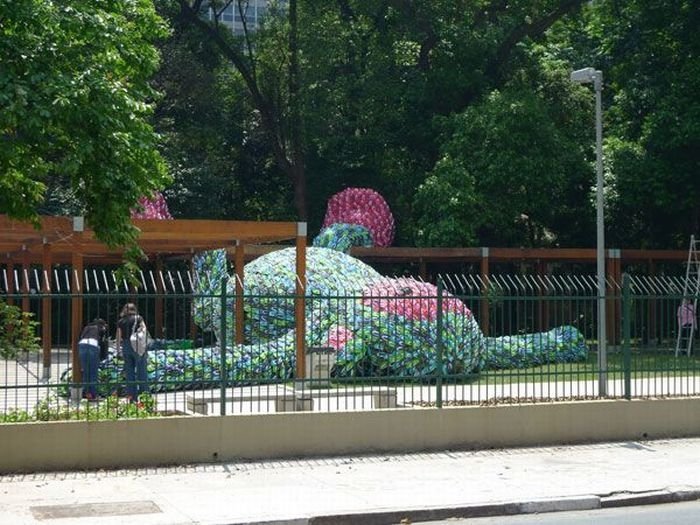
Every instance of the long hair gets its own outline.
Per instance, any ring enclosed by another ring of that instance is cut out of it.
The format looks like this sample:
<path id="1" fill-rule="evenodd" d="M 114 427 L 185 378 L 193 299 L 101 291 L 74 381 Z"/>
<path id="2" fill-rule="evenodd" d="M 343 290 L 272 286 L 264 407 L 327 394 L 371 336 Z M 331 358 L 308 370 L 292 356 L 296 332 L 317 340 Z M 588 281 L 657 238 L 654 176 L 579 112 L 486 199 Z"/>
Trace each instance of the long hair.
<path id="1" fill-rule="evenodd" d="M 137 315 L 138 311 L 136 305 L 133 303 L 126 303 L 122 309 L 120 315 L 120 317 L 125 317 L 129 315 Z"/>

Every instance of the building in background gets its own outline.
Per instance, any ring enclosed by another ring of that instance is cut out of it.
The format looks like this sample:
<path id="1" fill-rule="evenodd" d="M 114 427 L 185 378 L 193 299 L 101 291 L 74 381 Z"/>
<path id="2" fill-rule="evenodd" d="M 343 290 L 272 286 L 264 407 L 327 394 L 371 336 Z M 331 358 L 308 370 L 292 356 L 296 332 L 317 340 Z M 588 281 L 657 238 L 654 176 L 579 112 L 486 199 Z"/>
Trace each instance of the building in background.
<path id="1" fill-rule="evenodd" d="M 233 0 L 227 3 L 219 2 L 219 4 L 225 4 L 215 10 L 211 5 L 206 8 L 206 16 L 211 20 L 218 16 L 219 22 L 231 28 L 234 33 L 238 35 L 242 34 L 244 30 L 244 21 L 249 31 L 254 31 L 258 28 L 264 17 L 274 10 L 286 7 L 286 0 Z"/>

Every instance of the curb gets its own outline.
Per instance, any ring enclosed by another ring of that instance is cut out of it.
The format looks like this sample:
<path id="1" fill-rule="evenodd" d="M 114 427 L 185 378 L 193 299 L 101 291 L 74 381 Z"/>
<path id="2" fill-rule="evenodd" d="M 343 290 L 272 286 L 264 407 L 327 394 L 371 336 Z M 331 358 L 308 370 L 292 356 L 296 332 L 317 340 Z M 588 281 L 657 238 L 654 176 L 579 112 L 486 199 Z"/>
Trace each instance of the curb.
<path id="1" fill-rule="evenodd" d="M 588 510 L 600 508 L 600 497 L 592 495 L 523 502 L 510 502 L 416 509 L 412 510 L 394 510 L 315 516 L 307 518 L 256 522 L 244 524 L 240 523 L 233 523 L 228 525 L 382 525 L 389 525 L 414 522 L 444 520 L 452 518 L 472 518 L 565 511 Z"/>
<path id="2" fill-rule="evenodd" d="M 639 493 L 621 493 L 600 498 L 601 502 L 601 508 L 609 508 L 629 506 L 660 504 L 700 500 L 700 489 L 690 489 L 688 490 L 662 490 Z"/>
<path id="3" fill-rule="evenodd" d="M 606 508 L 671 503 L 700 500 L 700 489 L 683 489 L 679 490 L 662 490 L 639 493 L 621 493 L 605 496 L 588 495 L 518 502 L 508 502 L 408 510 L 393 510 L 318 516 L 294 519 L 240 523 L 233 523 L 228 525 L 389 525 L 404 523 L 446 520 L 452 518 L 458 519 L 555 512 L 591 510 Z"/>
<path id="4" fill-rule="evenodd" d="M 564 511 L 587 510 L 600 508 L 600 498 L 592 495 L 577 497 L 570 497 L 548 500 L 538 500 L 526 502 L 508 502 L 489 504 L 479 504 L 462 506 L 400 511 L 393 511 L 313 517 L 309 519 L 308 525 L 353 525 L 357 524 L 368 525 L 387 525 L 410 522 L 445 520 L 451 518 L 473 518 Z"/>

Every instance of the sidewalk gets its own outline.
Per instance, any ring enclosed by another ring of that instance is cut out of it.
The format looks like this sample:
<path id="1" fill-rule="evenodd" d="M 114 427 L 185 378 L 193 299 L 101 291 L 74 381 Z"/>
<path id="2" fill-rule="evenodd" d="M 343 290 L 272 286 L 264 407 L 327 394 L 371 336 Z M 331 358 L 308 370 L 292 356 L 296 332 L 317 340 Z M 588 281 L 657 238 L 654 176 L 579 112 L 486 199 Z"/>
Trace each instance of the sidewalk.
<path id="1" fill-rule="evenodd" d="M 25 524 L 87 523 L 90 518 L 99 517 L 99 524 L 203 524 L 288 523 L 292 524 L 397 523 L 404 517 L 414 522 L 458 516 L 475 516 L 582 509 L 638 503 L 656 503 L 700 498 L 700 438 L 687 439 L 502 450 L 441 452 L 400 455 L 374 455 L 332 458 L 231 463 L 111 471 L 0 475 L 0 523 Z M 125 442 L 126 447 L 139 445 Z"/>

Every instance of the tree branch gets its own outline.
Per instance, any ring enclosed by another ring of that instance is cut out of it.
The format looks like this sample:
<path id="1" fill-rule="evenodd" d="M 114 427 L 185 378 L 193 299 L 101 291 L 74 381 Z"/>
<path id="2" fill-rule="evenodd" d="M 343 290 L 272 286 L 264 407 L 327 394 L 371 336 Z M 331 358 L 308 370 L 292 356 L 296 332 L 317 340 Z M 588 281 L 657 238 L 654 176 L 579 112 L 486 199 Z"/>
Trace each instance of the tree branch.
<path id="1" fill-rule="evenodd" d="M 355 19 L 354 11 L 352 9 L 347 0 L 338 0 L 338 5 L 340 12 L 341 16 L 344 21 L 351 21 Z"/>
<path id="2" fill-rule="evenodd" d="M 579 8 L 587 0 L 565 0 L 560 3 L 558 7 L 538 20 L 530 23 L 526 22 L 514 28 L 507 37 L 501 44 L 496 53 L 495 58 L 491 65 L 494 73 L 503 65 L 516 45 L 526 38 L 538 38 L 558 20 L 567 14 Z"/>
<path id="3" fill-rule="evenodd" d="M 198 16 L 199 11 L 195 11 L 187 0 L 179 0 L 183 19 L 198 28 L 201 32 L 215 43 L 223 55 L 234 65 L 241 75 L 251 96 L 255 108 L 259 111 L 263 126 L 272 138 L 272 151 L 279 166 L 285 174 L 290 174 L 290 162 L 285 153 L 283 132 L 280 124 L 274 115 L 274 104 L 267 100 L 262 93 L 251 70 L 247 64 L 244 58 L 238 50 L 230 45 L 217 29 Z M 201 0 L 197 0 L 196 4 L 201 4 Z"/>

